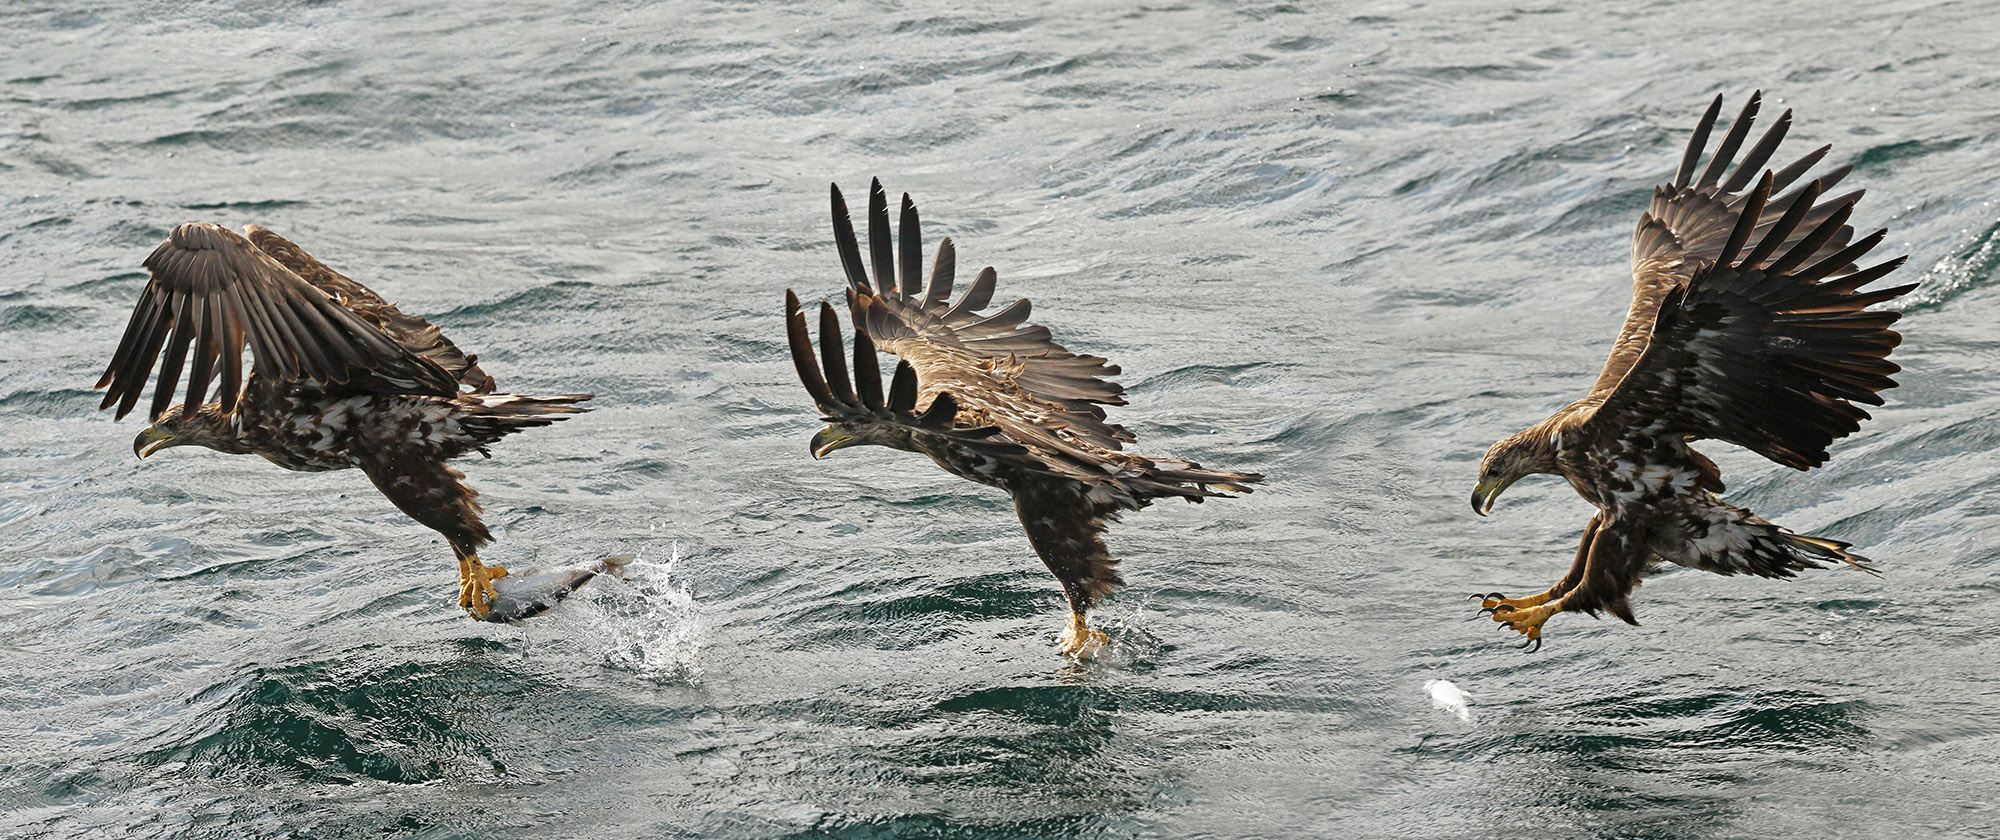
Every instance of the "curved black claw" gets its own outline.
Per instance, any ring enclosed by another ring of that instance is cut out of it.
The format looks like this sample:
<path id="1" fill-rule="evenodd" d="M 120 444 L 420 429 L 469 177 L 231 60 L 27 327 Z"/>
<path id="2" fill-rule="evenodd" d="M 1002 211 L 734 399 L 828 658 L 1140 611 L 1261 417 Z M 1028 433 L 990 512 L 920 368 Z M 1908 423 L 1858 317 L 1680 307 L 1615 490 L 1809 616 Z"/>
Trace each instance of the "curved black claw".
<path id="1" fill-rule="evenodd" d="M 1505 604 L 1503 603 L 1491 608 L 1489 608 L 1496 614 L 1500 612 L 1511 612 L 1518 611 L 1516 607 L 1510 604 Z"/>
<path id="2" fill-rule="evenodd" d="M 1533 638 L 1516 647 L 1528 653 L 1533 653 L 1538 652 L 1542 644 L 1541 638 Z"/>
<path id="3" fill-rule="evenodd" d="M 1499 606 L 1495 607 L 1488 607 L 1480 609 L 1475 617 L 1486 616 L 1490 616 L 1496 614 Z"/>

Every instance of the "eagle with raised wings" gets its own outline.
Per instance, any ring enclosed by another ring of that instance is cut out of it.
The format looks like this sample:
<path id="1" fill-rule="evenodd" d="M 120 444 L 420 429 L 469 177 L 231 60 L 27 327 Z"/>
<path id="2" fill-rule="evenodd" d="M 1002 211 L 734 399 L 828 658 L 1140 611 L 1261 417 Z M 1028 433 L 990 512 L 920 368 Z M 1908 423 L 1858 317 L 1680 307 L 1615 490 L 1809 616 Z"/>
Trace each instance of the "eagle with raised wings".
<path id="1" fill-rule="evenodd" d="M 1912 291 L 1914 284 L 1863 290 L 1904 263 L 1902 256 L 1861 269 L 1855 264 L 1883 240 L 1886 229 L 1855 240 L 1848 219 L 1861 192 L 1822 197 L 1851 170 L 1845 166 L 1798 184 L 1829 150 L 1825 145 L 1775 172 L 1764 169 L 1792 122 L 1787 110 L 1737 162 L 1758 110 L 1761 95 L 1753 94 L 1705 166 L 1697 169 L 1724 100 L 1715 98 L 1693 133 L 1672 184 L 1657 188 L 1637 227 L 1632 246 L 1634 301 L 1605 368 L 1588 396 L 1489 448 L 1470 504 L 1482 516 L 1509 485 L 1528 475 L 1556 473 L 1599 510 L 1587 523 L 1570 572 L 1548 591 L 1517 599 L 1494 593 L 1473 596 L 1494 621 L 1525 636 L 1523 647 L 1540 648 L 1543 624 L 1558 612 L 1608 613 L 1637 625 L 1628 596 L 1658 560 L 1721 574 L 1784 578 L 1834 562 L 1871 570 L 1846 542 L 1795 533 L 1716 497 L 1724 488 L 1717 466 L 1689 445 L 1700 438 L 1732 442 L 1788 467 L 1806 471 L 1827 461 L 1829 443 L 1856 431 L 1868 414 L 1854 403 L 1878 405 L 1899 367 L 1886 359 L 1902 338 L 1889 328 L 1901 313 L 1867 308 Z"/>
<path id="2" fill-rule="evenodd" d="M 1009 492 L 1033 549 L 1061 583 L 1073 615 L 1058 642 L 1063 653 L 1077 657 L 1101 649 L 1106 637 L 1086 624 L 1086 611 L 1123 582 L 1102 537 L 1109 523 L 1162 497 L 1198 502 L 1230 492 L 1249 492 L 1259 474 L 1205 469 L 1196 463 L 1137 454 L 1122 448 L 1137 439 L 1126 427 L 1107 422 L 1103 405 L 1123 405 L 1122 387 L 1104 378 L 1121 372 L 1101 357 L 1074 354 L 1053 340 L 1047 327 L 1027 324 L 1031 305 L 1025 298 L 986 314 L 997 275 L 986 267 L 954 303 L 955 251 L 950 238 L 940 242 L 926 286 L 917 212 L 907 193 L 902 199 L 898 243 L 892 244 L 886 195 L 878 180 L 871 184 L 869 211 L 871 280 L 838 185 L 832 188 L 833 229 L 848 283 L 846 298 L 855 335 L 851 379 L 838 317 L 826 301 L 819 306 L 819 360 L 796 294 L 786 291 L 788 338 L 797 373 L 829 424 L 810 440 L 814 459 L 853 445 L 877 445 L 924 454 L 949 473 Z M 877 357 L 878 349 L 900 358 L 885 394 Z"/>
<path id="3" fill-rule="evenodd" d="M 243 236 L 213 223 L 191 223 L 178 226 L 143 263 L 151 274 L 117 350 L 96 388 L 107 390 L 99 409 L 113 408 L 121 419 L 134 409 L 156 362 L 161 366 L 150 408 L 151 424 L 134 440 L 134 452 L 142 460 L 162 448 L 196 445 L 227 453 L 256 454 L 288 470 L 319 471 L 358 468 L 405 514 L 445 536 L 459 561 L 461 606 L 476 619 L 493 618 L 494 580 L 507 575 L 505 567 L 482 565 L 476 551 L 491 540 L 474 492 L 448 460 L 487 448 L 514 431 L 546 425 L 578 412 L 592 395 L 527 396 L 494 392 L 494 380 L 434 326 L 406 313 L 266 228 L 251 224 Z M 184 372 L 188 383 L 184 403 L 171 403 Z M 241 367 L 246 345 L 254 363 L 247 377 Z M 206 402 L 210 386 L 220 378 L 216 402 Z"/>

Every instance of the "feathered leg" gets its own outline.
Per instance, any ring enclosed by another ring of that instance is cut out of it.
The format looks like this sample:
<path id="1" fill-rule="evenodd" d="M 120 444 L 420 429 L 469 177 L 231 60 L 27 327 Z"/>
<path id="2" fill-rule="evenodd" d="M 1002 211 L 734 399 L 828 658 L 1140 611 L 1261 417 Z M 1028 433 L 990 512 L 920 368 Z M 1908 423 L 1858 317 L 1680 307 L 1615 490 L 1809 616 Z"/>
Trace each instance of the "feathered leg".
<path id="1" fill-rule="evenodd" d="M 397 458 L 398 453 L 384 446 L 361 459 L 361 466 L 378 488 L 407 515 L 447 537 L 460 567 L 460 604 L 472 618 L 482 620 L 488 615 L 496 595 L 491 581 L 507 576 L 506 568 L 481 564 L 476 550 L 491 542 L 491 535 L 481 520 L 476 491 L 462 484 L 463 475 L 442 461 L 406 455 Z"/>
<path id="2" fill-rule="evenodd" d="M 1105 527 L 1117 514 L 1116 506 L 1091 502 L 1084 486 L 1066 484 L 1024 484 L 1013 491 L 1017 511 L 1034 551 L 1062 584 L 1073 615 L 1057 643 L 1062 653 L 1074 657 L 1091 656 L 1109 642 L 1103 633 L 1087 627 L 1086 612 L 1121 583 L 1115 563 L 1101 537 Z"/>
<path id="3" fill-rule="evenodd" d="M 1580 579 L 1568 590 L 1540 604 L 1522 608 L 1501 607 L 1494 611 L 1493 620 L 1525 636 L 1524 648 L 1539 650 L 1544 622 L 1559 612 L 1583 612 L 1593 616 L 1605 611 L 1631 624 L 1637 624 L 1628 600 L 1629 592 L 1637 586 L 1652 552 L 1652 534 L 1643 517 L 1613 517 L 1599 523 L 1592 536 Z"/>

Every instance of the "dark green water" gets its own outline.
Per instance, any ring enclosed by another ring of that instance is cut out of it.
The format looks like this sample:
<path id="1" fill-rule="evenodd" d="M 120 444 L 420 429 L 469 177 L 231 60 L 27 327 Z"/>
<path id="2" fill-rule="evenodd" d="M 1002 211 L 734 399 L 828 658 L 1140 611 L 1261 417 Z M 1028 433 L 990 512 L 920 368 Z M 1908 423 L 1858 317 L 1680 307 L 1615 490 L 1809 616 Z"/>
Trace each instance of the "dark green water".
<path id="1" fill-rule="evenodd" d="M 35 0 L 0 14 L 0 832 L 1 837 L 1990 837 L 2000 834 L 2000 489 L 2000 322 L 1999 9 L 1989 3 L 1882 3 L 1847 12 L 1813 3 L 995 5 L 119 3 Z M 1539 589 L 1561 575 L 1589 508 L 1555 480 L 1523 483 L 1484 521 L 1465 505 L 1481 451 L 1589 388 L 1626 306 L 1629 231 L 1710 96 L 1757 90 L 1796 113 L 1793 153 L 1827 141 L 1869 194 L 1857 213 L 1925 283 L 1904 322 L 1903 385 L 1825 469 L 1801 475 L 1715 444 L 1737 500 L 1794 529 L 1853 541 L 1886 575 L 1825 571 L 1782 583 L 1669 572 L 1636 596 L 1642 628 L 1564 616 L 1539 655 L 1518 654 L 1462 599 L 1470 591 Z M 449 551 L 351 473 L 291 474 L 255 459 L 176 449 L 141 465 L 90 390 L 145 279 L 137 264 L 173 224 L 266 224 L 446 330 L 512 390 L 599 392 L 594 414 L 516 438 L 466 466 L 500 540 L 487 556 L 517 568 L 640 552 L 638 580 L 594 588 L 525 630 L 474 625 L 457 613 Z M 1064 610 L 1000 496 L 883 449 L 808 459 L 815 417 L 783 354 L 782 291 L 831 296 L 841 283 L 824 212 L 827 181 L 858 191 L 872 174 L 918 198 L 932 236 L 956 236 L 962 266 L 993 265 L 1067 345 L 1121 363 L 1142 448 L 1272 476 L 1254 497 L 1137 513 L 1111 536 L 1132 585 L 1102 613 L 1116 650 L 1107 662 L 1067 666 L 1051 648 Z M 1469 724 L 1432 707 L 1421 686 L 1440 677 L 1474 694 Z"/>

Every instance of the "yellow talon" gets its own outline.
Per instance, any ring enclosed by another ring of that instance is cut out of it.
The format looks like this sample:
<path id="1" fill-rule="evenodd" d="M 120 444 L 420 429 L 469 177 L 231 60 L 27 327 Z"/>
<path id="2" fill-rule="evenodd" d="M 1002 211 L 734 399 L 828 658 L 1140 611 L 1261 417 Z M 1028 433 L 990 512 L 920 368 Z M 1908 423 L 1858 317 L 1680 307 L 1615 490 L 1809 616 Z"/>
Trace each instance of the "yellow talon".
<path id="1" fill-rule="evenodd" d="M 493 602 L 498 598 L 492 581 L 508 576 L 507 568 L 499 566 L 488 566 L 481 564 L 477 555 L 468 553 L 459 555 L 460 571 L 460 605 L 474 619 L 483 620 L 490 614 Z"/>
<path id="2" fill-rule="evenodd" d="M 1086 658 L 1102 652 L 1109 643 L 1108 637 L 1103 633 L 1089 628 L 1083 613 L 1073 613 L 1069 625 L 1058 640 L 1059 651 L 1065 655 L 1076 658 Z"/>
<path id="3" fill-rule="evenodd" d="M 1563 610 L 1561 599 L 1549 601 L 1519 609 L 1504 604 L 1493 611 L 1492 620 L 1523 635 L 1527 644 L 1538 650 L 1540 646 L 1543 626 L 1549 618 Z"/>
<path id="4" fill-rule="evenodd" d="M 1491 593 L 1485 596 L 1481 602 L 1482 609 L 1493 610 L 1503 605 L 1518 610 L 1541 606 L 1550 600 L 1550 594 L 1546 591 L 1521 598 L 1506 598 L 1497 593 Z"/>

